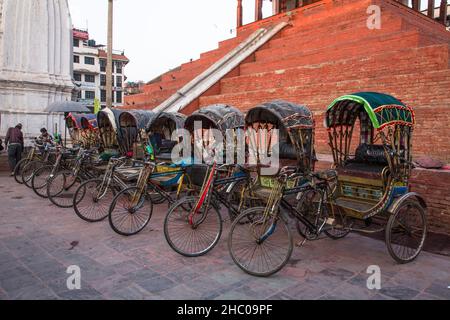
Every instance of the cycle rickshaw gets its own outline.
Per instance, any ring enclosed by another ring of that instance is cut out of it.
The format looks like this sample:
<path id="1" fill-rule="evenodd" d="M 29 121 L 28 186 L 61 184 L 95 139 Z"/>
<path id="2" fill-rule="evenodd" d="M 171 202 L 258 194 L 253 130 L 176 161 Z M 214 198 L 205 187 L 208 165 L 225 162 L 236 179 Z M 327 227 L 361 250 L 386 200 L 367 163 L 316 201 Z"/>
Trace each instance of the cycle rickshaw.
<path id="1" fill-rule="evenodd" d="M 415 259 L 423 247 L 427 232 L 426 205 L 425 200 L 418 194 L 409 190 L 409 184 L 412 168 L 412 136 L 415 119 L 414 110 L 391 95 L 373 92 L 361 92 L 337 98 L 327 109 L 325 123 L 329 137 L 329 143 L 338 175 L 338 184 L 333 196 L 332 206 L 343 212 L 348 221 L 343 227 L 349 230 L 372 233 L 384 231 L 387 248 L 393 259 L 400 263 L 406 263 Z M 357 222 L 362 222 L 362 227 L 351 226 L 361 224 Z M 357 141 L 351 140 L 356 135 Z"/>
<path id="2" fill-rule="evenodd" d="M 190 193 L 195 191 L 190 188 L 189 180 L 186 179 L 184 164 L 171 163 L 171 149 L 179 142 L 171 140 L 172 134 L 183 127 L 184 121 L 184 116 L 177 114 L 162 113 L 158 114 L 151 113 L 145 127 L 139 127 L 139 135 L 134 134 L 135 130 L 125 123 L 123 113 L 120 118 L 126 148 L 130 148 L 132 144 L 127 136 L 135 137 L 139 136 L 141 140 L 140 148 L 134 148 L 133 154 L 142 153 L 139 158 L 144 161 L 134 160 L 135 164 L 141 167 L 137 181 L 134 185 L 120 191 L 114 198 L 109 208 L 109 224 L 116 233 L 127 236 L 135 235 L 144 229 L 151 219 L 154 204 L 166 202 L 170 205 L 180 197 L 184 192 Z M 144 121 L 138 122 L 143 125 Z"/>
<path id="3" fill-rule="evenodd" d="M 246 209 L 234 220 L 231 226 L 228 238 L 228 247 L 233 261 L 247 273 L 258 276 L 268 276 L 282 269 L 292 255 L 293 243 L 286 213 L 303 222 L 303 215 L 296 210 L 296 195 L 312 187 L 311 178 L 315 163 L 314 140 L 315 124 L 312 113 L 307 107 L 281 100 L 277 100 L 259 105 L 249 110 L 246 117 L 247 141 L 249 152 L 248 166 L 257 170 L 257 178 L 255 184 L 251 189 L 251 194 L 264 200 L 265 206 L 257 206 Z M 263 170 L 271 167 L 270 171 Z"/>
<path id="4" fill-rule="evenodd" d="M 221 204 L 226 208 L 231 220 L 238 214 L 237 204 L 233 200 L 233 195 L 242 189 L 242 185 L 246 185 L 251 178 L 237 163 L 237 151 L 240 145 L 241 151 L 245 151 L 244 122 L 244 114 L 236 108 L 226 105 L 213 105 L 198 110 L 186 119 L 185 128 L 191 133 L 191 143 L 194 148 L 193 154 L 194 164 L 187 168 L 188 174 L 195 186 L 202 186 L 198 196 L 187 196 L 182 198 L 170 207 L 164 222 L 164 231 L 166 239 L 171 248 L 179 254 L 191 257 L 203 255 L 212 250 L 219 240 L 222 232 L 223 218 L 220 212 Z M 212 135 L 210 129 L 216 129 L 220 133 L 224 143 Z M 207 147 L 209 158 L 203 159 L 202 148 Z M 217 149 L 211 148 L 216 145 Z M 226 144 L 226 151 L 223 151 Z M 224 161 L 227 164 L 221 165 Z"/>
<path id="5" fill-rule="evenodd" d="M 97 115 L 97 121 L 99 130 L 102 152 L 99 158 L 108 162 L 103 176 L 95 177 L 82 183 L 75 192 L 72 200 L 75 213 L 82 219 L 88 222 L 98 222 L 103 220 L 108 216 L 109 208 L 116 194 L 122 190 L 129 187 L 137 178 L 141 168 L 133 165 L 132 159 L 125 156 L 120 156 L 120 149 L 125 150 L 120 147 L 124 140 L 121 135 L 119 119 L 123 111 L 115 109 L 106 108 L 100 111 Z"/>

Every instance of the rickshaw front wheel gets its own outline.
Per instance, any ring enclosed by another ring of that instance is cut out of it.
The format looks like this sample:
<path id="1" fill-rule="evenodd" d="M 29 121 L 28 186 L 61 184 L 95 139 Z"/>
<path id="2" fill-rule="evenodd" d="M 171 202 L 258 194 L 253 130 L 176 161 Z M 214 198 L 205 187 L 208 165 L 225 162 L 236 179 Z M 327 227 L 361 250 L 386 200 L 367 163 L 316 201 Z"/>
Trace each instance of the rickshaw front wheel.
<path id="1" fill-rule="evenodd" d="M 192 210 L 196 205 L 199 199 L 198 197 L 184 197 L 173 204 L 169 209 L 164 222 L 164 234 L 167 242 L 174 251 L 186 257 L 196 257 L 204 255 L 214 248 L 220 239 L 222 232 L 222 218 L 217 208 L 212 204 L 202 206 L 196 214 L 192 217 L 194 225 L 190 223 L 191 214 Z"/>
<path id="2" fill-rule="evenodd" d="M 53 166 L 52 165 L 48 165 L 40 168 L 35 171 L 32 177 L 31 182 L 32 188 L 33 190 L 36 194 L 37 195 L 42 198 L 47 198 L 47 184 L 49 180 L 51 174 L 53 170 Z"/>
<path id="3" fill-rule="evenodd" d="M 231 257 L 238 267 L 250 275 L 262 277 L 267 277 L 276 273 L 282 269 L 288 262 L 292 254 L 293 248 L 293 239 L 287 222 L 283 217 L 279 217 L 275 228 L 273 229 L 272 218 L 265 216 L 265 207 L 256 207 L 245 210 L 232 222 L 228 238 L 228 247 Z M 262 241 L 260 241 L 264 235 L 269 235 Z"/>
<path id="4" fill-rule="evenodd" d="M 386 244 L 389 252 L 393 259 L 399 263 L 403 264 L 413 261 L 419 254 L 423 247 L 426 238 L 427 228 L 426 210 L 419 202 L 412 199 L 410 199 L 401 204 L 389 218 L 385 232 Z"/>
<path id="5" fill-rule="evenodd" d="M 115 194 L 114 188 L 108 186 L 107 190 L 100 190 L 103 183 L 103 179 L 93 179 L 82 183 L 76 192 L 73 198 L 73 206 L 76 214 L 82 219 L 88 222 L 100 222 L 107 218 L 109 212 L 109 208 L 114 198 Z"/>
<path id="6" fill-rule="evenodd" d="M 14 169 L 14 177 L 16 182 L 20 184 L 23 184 L 24 182 L 22 176 L 22 171 L 25 166 L 29 163 L 29 159 L 21 159 L 17 164 L 15 168 Z"/>
<path id="7" fill-rule="evenodd" d="M 142 194 L 138 187 L 134 186 L 123 190 L 116 195 L 111 204 L 108 217 L 111 228 L 117 233 L 124 236 L 132 236 L 142 231 L 147 225 L 149 223 L 152 216 L 153 208 L 153 204 L 151 198 L 145 190 Z M 136 195 L 140 197 L 137 203 L 133 203 Z"/>

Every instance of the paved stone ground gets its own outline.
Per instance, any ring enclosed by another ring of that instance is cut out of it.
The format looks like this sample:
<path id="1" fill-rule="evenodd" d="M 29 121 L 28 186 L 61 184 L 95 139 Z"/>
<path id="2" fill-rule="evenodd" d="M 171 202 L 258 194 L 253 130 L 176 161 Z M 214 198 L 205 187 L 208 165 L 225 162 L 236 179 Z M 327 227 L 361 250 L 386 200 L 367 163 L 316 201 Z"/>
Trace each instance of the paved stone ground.
<path id="1" fill-rule="evenodd" d="M 0 299 L 450 299 L 450 258 L 423 252 L 415 262 L 407 265 L 398 265 L 390 258 L 383 242 L 354 234 L 338 241 L 327 239 L 307 243 L 303 248 L 295 248 L 291 261 L 281 272 L 269 278 L 256 278 L 243 273 L 232 261 L 227 250 L 225 236 L 214 250 L 204 257 L 190 259 L 180 256 L 171 250 L 164 238 L 162 224 L 167 206 L 162 205 L 155 208 L 152 221 L 141 234 L 127 238 L 119 236 L 111 230 L 107 221 L 95 224 L 89 224 L 79 219 L 71 209 L 59 209 L 46 200 L 38 198 L 31 190 L 16 184 L 10 177 L 0 176 Z M 368 290 L 366 286 L 367 276 L 366 270 L 369 265 L 380 265 L 382 274 L 382 290 Z M 77 265 L 81 267 L 82 290 L 68 291 L 66 284 L 67 275 L 66 270 L 69 265 Z M 225 235 L 230 224 L 226 222 Z"/>

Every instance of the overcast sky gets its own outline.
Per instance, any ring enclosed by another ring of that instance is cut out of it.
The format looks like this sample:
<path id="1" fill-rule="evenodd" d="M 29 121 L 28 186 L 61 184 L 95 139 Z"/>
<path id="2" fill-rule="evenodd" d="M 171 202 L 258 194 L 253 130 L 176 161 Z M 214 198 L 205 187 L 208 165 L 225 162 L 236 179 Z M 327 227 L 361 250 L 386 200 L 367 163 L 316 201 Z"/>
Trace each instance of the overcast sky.
<path id="1" fill-rule="evenodd" d="M 131 61 L 125 70 L 129 81 L 148 81 L 166 71 L 192 59 L 198 58 L 201 53 L 216 48 L 219 41 L 232 37 L 235 31 L 236 17 L 236 0 L 114 0 L 114 49 L 123 50 Z M 102 44 L 106 44 L 107 8 L 107 0 L 68 0 L 71 12 L 73 26 L 80 28 L 88 28 L 91 38 Z M 244 23 L 251 22 L 254 17 L 254 0 L 243 0 L 244 10 Z M 269 0 L 264 0 L 264 16 L 271 15 L 271 4 Z"/>

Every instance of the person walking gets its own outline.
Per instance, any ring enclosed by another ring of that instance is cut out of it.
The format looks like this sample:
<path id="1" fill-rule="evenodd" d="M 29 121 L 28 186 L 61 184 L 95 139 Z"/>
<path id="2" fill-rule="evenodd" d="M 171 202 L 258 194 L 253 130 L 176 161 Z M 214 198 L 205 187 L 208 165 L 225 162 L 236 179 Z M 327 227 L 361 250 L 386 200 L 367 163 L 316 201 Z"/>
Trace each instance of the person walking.
<path id="1" fill-rule="evenodd" d="M 13 129 L 12 127 L 8 129 L 5 140 L 5 146 L 7 147 L 9 164 L 11 171 L 11 175 L 14 175 L 14 170 L 16 165 L 21 159 L 22 154 L 24 147 L 24 143 L 23 134 L 21 130 L 23 125 L 19 123 Z"/>

